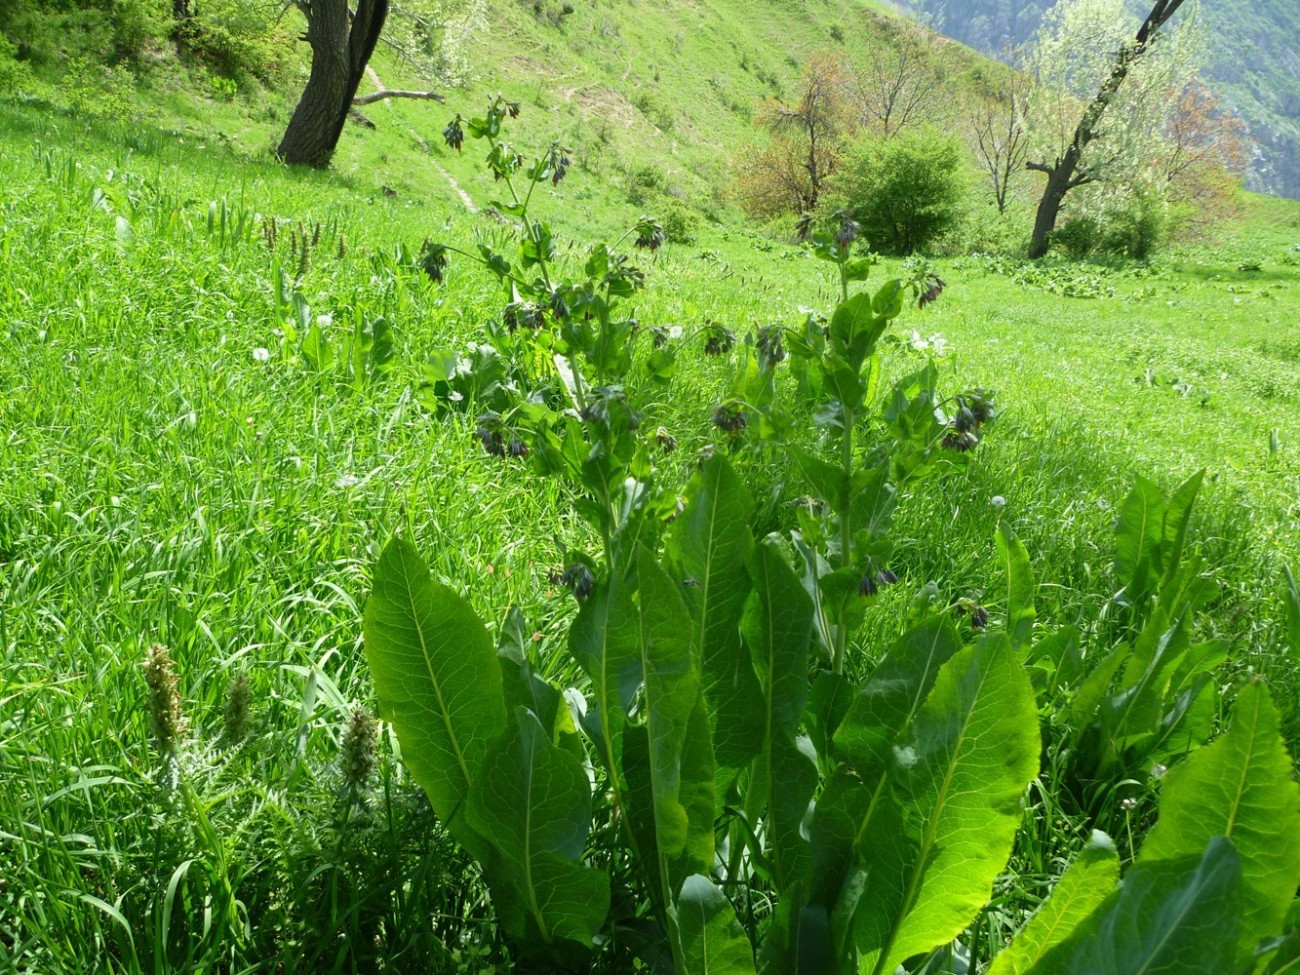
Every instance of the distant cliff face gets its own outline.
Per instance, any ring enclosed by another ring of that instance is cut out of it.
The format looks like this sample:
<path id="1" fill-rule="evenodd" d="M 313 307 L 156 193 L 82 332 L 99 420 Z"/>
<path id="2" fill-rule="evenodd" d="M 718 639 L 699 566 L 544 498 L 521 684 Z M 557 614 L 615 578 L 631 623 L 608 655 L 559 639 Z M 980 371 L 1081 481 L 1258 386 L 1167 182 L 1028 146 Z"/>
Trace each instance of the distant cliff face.
<path id="1" fill-rule="evenodd" d="M 1248 124 L 1259 151 L 1246 182 L 1250 189 L 1300 199 L 1300 3 L 1295 0 L 1208 0 L 1200 8 L 1210 28 L 1213 48 L 1205 79 L 1219 95 Z M 899 5 L 940 31 L 992 56 L 1001 56 L 1007 50 L 1030 39 L 1053 0 L 912 0 Z"/>

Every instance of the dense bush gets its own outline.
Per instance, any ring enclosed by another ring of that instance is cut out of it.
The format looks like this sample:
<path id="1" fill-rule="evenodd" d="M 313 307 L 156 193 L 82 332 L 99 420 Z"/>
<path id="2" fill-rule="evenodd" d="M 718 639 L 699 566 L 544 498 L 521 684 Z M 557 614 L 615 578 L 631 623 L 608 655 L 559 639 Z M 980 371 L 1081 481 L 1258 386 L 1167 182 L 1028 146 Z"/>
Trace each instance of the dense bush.
<path id="1" fill-rule="evenodd" d="M 1052 235 L 1052 244 L 1073 258 L 1096 256 L 1118 256 L 1143 260 L 1149 258 L 1166 238 L 1169 222 L 1168 208 L 1164 197 L 1152 188 L 1138 186 L 1118 192 L 1111 192 L 1088 199 L 1079 213 L 1062 224 Z"/>
<path id="2" fill-rule="evenodd" d="M 55 66 L 62 70 L 80 64 L 118 66 L 125 62 L 136 72 L 178 44 L 182 53 L 216 74 L 242 84 L 255 79 L 270 85 L 284 84 L 298 59 L 295 48 L 293 16 L 278 18 L 275 10 L 256 0 L 204 0 L 181 25 L 173 19 L 171 0 L 6 0 L 0 4 L 0 32 L 15 45 L 11 59 L 0 48 L 0 88 L 14 85 L 4 64 L 13 61 Z"/>
<path id="3" fill-rule="evenodd" d="M 50 64 L 68 56 L 82 56 L 103 62 L 138 61 L 167 38 L 172 28 L 171 10 L 168 0 L 6 0 L 0 7 L 0 30 L 16 42 L 18 59 Z"/>
<path id="4" fill-rule="evenodd" d="M 667 179 L 663 170 L 651 163 L 646 163 L 627 170 L 627 197 L 629 202 L 636 206 L 643 206 L 662 195 L 667 189 Z"/>
<path id="5" fill-rule="evenodd" d="M 297 59 L 293 33 L 255 0 L 205 0 L 182 29 L 180 38 L 186 51 L 215 73 L 243 84 L 256 80 L 272 86 L 286 82 Z"/>
<path id="6" fill-rule="evenodd" d="M 18 49 L 4 35 L 0 33 L 0 94 L 6 94 L 19 89 L 30 77 L 30 69 L 25 63 L 17 59 Z"/>
<path id="7" fill-rule="evenodd" d="M 842 205 L 853 209 L 868 241 L 878 251 L 900 254 L 912 253 L 929 245 L 959 224 L 967 182 L 960 142 L 937 131 L 917 131 L 886 138 L 869 134 L 847 149 L 833 191 Z"/>
<path id="8" fill-rule="evenodd" d="M 999 212 L 995 205 L 981 201 L 971 206 L 962 216 L 960 222 L 939 241 L 938 249 L 947 254 L 995 254 L 1012 255 L 1023 254 L 1028 244 L 1029 230 L 1033 220 L 1033 208 L 1025 201 L 1017 201 L 1004 212 Z"/>
<path id="9" fill-rule="evenodd" d="M 662 217 L 662 223 L 666 239 L 673 243 L 694 243 L 700 221 L 696 212 L 681 204 L 676 202 L 668 204 L 663 210 Z"/>

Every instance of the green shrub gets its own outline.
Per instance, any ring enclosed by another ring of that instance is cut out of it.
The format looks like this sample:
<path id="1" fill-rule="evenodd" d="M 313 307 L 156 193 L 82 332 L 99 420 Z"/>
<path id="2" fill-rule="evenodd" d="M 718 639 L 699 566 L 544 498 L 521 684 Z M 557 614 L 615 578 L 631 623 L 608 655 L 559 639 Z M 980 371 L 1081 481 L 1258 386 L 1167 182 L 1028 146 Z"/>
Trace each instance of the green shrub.
<path id="1" fill-rule="evenodd" d="M 947 251 L 956 254 L 970 254 L 975 253 L 1001 255 L 1021 254 L 1027 249 L 1029 232 L 1033 219 L 1032 208 L 1025 205 L 1016 206 L 1003 213 L 991 204 L 981 204 L 971 208 L 961 222 L 960 226 L 946 236 L 940 245 Z"/>
<path id="2" fill-rule="evenodd" d="M 60 87 L 69 105 L 79 113 L 122 122 L 137 114 L 137 100 L 135 96 L 135 77 L 124 67 L 114 67 L 79 56 L 71 59 L 60 83 Z"/>
<path id="3" fill-rule="evenodd" d="M 239 88 L 255 80 L 271 86 L 281 85 L 288 81 L 297 58 L 291 24 L 277 21 L 273 11 L 253 0 L 206 0 L 184 26 L 181 37 L 185 49 L 204 66 L 215 74 L 234 81 Z"/>
<path id="4" fill-rule="evenodd" d="M 31 74 L 29 66 L 17 58 L 18 48 L 7 39 L 4 35 L 0 33 L 0 94 L 9 94 L 20 89 L 31 80 Z"/>
<path id="5" fill-rule="evenodd" d="M 165 44 L 173 30 L 170 0 L 115 0 L 108 15 L 115 58 L 139 62 L 145 54 Z"/>
<path id="6" fill-rule="evenodd" d="M 1073 259 L 1082 259 L 1099 251 L 1102 238 L 1102 229 L 1098 220 L 1091 216 L 1077 216 L 1068 219 L 1054 230 L 1051 237 L 1052 244 L 1067 256 Z"/>
<path id="7" fill-rule="evenodd" d="M 1106 225 L 1102 245 L 1105 252 L 1141 260 L 1147 259 L 1164 240 L 1168 223 L 1166 203 L 1163 197 L 1155 191 L 1140 186 L 1127 194 L 1122 204 L 1114 208 Z"/>
<path id="8" fill-rule="evenodd" d="M 679 203 L 674 202 L 668 204 L 662 211 L 662 224 L 667 240 L 672 243 L 694 243 L 700 222 L 696 212 Z"/>
<path id="9" fill-rule="evenodd" d="M 647 163 L 629 170 L 627 174 L 627 200 L 634 205 L 643 207 L 664 193 L 667 188 L 667 179 L 663 170 L 652 164 Z"/>
<path id="10" fill-rule="evenodd" d="M 912 253 L 929 245 L 959 224 L 967 183 L 960 142 L 944 134 L 928 130 L 887 138 L 871 134 L 848 148 L 833 191 L 843 205 L 853 209 L 865 235 L 874 250 L 899 254 Z"/>
<path id="11" fill-rule="evenodd" d="M 59 62 L 66 58 L 84 57 L 90 60 L 113 64 L 125 60 L 140 63 L 147 52 L 155 49 L 167 39 L 173 27 L 169 0 L 5 0 L 0 6 L 0 27 L 17 45 L 17 58 L 42 64 Z"/>
<path id="12" fill-rule="evenodd" d="M 1113 256 L 1144 260 L 1150 257 L 1166 238 L 1169 222 L 1168 207 L 1162 195 L 1154 189 L 1140 186 L 1134 188 L 1095 194 L 1084 198 L 1079 213 L 1060 225 L 1052 234 L 1052 244 L 1070 257 L 1077 259 L 1092 256 Z"/>

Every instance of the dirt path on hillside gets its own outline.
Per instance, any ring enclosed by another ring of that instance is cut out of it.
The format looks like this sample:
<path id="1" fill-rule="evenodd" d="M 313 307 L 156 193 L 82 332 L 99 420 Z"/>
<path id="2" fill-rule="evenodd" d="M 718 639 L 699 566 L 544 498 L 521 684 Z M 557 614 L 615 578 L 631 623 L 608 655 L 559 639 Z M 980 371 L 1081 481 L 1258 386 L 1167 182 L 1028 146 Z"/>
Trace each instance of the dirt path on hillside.
<path id="1" fill-rule="evenodd" d="M 451 187 L 468 211 L 472 213 L 478 213 L 478 209 L 472 197 L 462 188 L 451 174 L 445 170 L 433 156 L 427 142 L 413 129 L 407 126 L 407 130 L 430 156 L 430 162 Z M 365 74 L 378 90 L 384 90 L 386 86 L 371 66 L 367 65 Z"/>

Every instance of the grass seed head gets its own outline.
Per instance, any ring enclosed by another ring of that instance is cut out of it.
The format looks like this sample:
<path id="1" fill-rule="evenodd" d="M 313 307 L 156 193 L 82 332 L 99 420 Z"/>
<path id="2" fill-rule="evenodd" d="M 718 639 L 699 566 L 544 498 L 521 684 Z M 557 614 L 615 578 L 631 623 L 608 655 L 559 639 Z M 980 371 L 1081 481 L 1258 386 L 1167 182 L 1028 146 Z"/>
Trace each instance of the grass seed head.
<path id="1" fill-rule="evenodd" d="M 359 791 L 365 788 L 374 774 L 376 766 L 376 742 L 377 722 L 367 709 L 357 705 L 351 713 L 341 741 L 339 764 L 345 782 L 351 789 Z"/>
<path id="2" fill-rule="evenodd" d="M 227 687 L 223 712 L 223 726 L 226 739 L 233 743 L 242 740 L 248 733 L 251 727 L 251 685 L 246 672 L 239 671 L 234 674 Z"/>
<path id="3" fill-rule="evenodd" d="M 148 688 L 148 712 L 152 733 L 161 752 L 168 755 L 175 751 L 185 730 L 185 724 L 174 661 L 168 648 L 161 644 L 153 644 L 147 651 L 143 667 L 146 684 Z"/>

